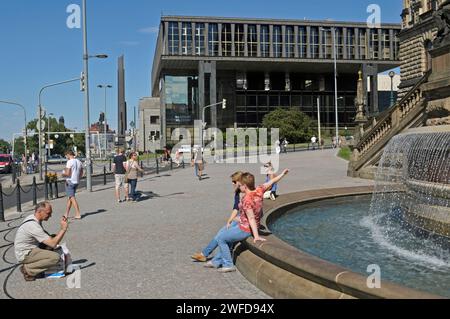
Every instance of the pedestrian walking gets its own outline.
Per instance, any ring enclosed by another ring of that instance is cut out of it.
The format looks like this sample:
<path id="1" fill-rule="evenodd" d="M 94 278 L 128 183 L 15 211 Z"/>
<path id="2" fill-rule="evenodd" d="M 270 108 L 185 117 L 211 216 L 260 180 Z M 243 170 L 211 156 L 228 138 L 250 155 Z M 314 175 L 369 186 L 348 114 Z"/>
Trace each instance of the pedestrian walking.
<path id="1" fill-rule="evenodd" d="M 127 159 L 124 153 L 124 149 L 120 148 L 117 152 L 117 155 L 114 157 L 112 169 L 115 177 L 115 194 L 117 202 L 120 203 L 122 202 L 120 192 L 123 187 L 125 196 L 125 201 L 128 197 L 129 190 L 128 185 L 125 181 L 126 170 L 125 166 Z"/>
<path id="2" fill-rule="evenodd" d="M 129 156 L 129 160 L 127 161 L 126 168 L 126 178 L 127 182 L 130 186 L 130 191 L 129 195 L 127 199 L 129 201 L 137 202 L 139 197 L 139 196 L 136 191 L 137 187 L 138 177 L 138 173 L 144 173 L 144 171 L 140 166 L 138 160 L 138 155 L 136 152 L 132 152 Z"/>
<path id="3" fill-rule="evenodd" d="M 76 212 L 75 219 L 77 220 L 81 220 L 81 215 L 79 205 L 76 199 L 76 192 L 78 188 L 80 180 L 83 175 L 83 166 L 80 160 L 76 159 L 73 151 L 67 151 L 66 154 L 67 162 L 66 167 L 63 172 L 63 177 L 67 178 L 65 183 L 67 199 L 66 212 L 64 216 L 67 218 L 69 218 L 70 211 L 73 206 Z"/>
<path id="4" fill-rule="evenodd" d="M 203 152 L 201 148 L 201 147 L 197 148 L 194 148 L 191 165 L 195 167 L 195 173 L 199 180 L 200 182 L 202 179 L 203 172 L 204 170 L 204 165 Z"/>

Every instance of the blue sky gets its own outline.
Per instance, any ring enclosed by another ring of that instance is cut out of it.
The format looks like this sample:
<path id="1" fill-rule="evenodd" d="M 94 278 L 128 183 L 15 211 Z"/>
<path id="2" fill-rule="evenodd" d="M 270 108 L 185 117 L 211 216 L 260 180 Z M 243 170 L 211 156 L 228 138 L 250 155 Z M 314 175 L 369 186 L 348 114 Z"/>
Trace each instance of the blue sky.
<path id="1" fill-rule="evenodd" d="M 91 122 L 98 120 L 99 113 L 104 109 L 104 91 L 97 88 L 97 84 L 112 84 L 115 89 L 108 91 L 108 103 L 107 116 L 113 128 L 117 128 L 117 59 L 120 55 L 125 54 L 126 78 L 127 82 L 126 97 L 129 108 L 129 119 L 133 116 L 132 110 L 141 97 L 150 96 L 151 68 L 161 13 L 167 15 L 186 15 L 209 16 L 277 18 L 321 20 L 326 19 L 364 22 L 370 14 L 366 12 L 368 5 L 375 3 L 382 8 L 382 23 L 392 22 L 400 24 L 401 0 L 313 0 L 297 0 L 257 1 L 253 0 L 201 1 L 174 0 L 168 1 L 138 0 L 88 0 L 89 54 L 104 53 L 110 55 L 108 60 L 90 59 Z M 82 29 L 69 29 L 66 25 L 67 16 L 66 9 L 69 4 L 81 4 L 81 0 L 0 0 L 0 100 L 16 101 L 26 106 L 29 120 L 36 117 L 39 89 L 44 85 L 73 78 L 79 76 L 82 69 Z M 79 82 L 50 89 L 43 95 L 43 105 L 57 117 L 64 116 L 68 127 L 83 129 L 83 96 L 79 89 Z M 23 116 L 21 110 L 11 106 L 0 104 L 0 138 L 11 140 L 13 133 L 20 132 L 23 125 Z"/>

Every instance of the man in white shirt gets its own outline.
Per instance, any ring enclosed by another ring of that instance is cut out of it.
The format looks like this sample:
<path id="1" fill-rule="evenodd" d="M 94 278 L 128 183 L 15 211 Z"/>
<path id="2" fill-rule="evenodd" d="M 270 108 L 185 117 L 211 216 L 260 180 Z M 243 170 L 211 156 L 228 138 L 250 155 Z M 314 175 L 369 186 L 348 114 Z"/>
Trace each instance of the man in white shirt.
<path id="1" fill-rule="evenodd" d="M 68 161 L 65 169 L 63 173 L 63 177 L 66 177 L 66 194 L 68 199 L 67 202 L 65 217 L 68 218 L 72 206 L 75 208 L 76 212 L 75 220 L 81 220 L 81 215 L 79 207 L 75 196 L 81 178 L 83 174 L 83 169 L 81 161 L 75 158 L 75 155 L 73 151 L 66 152 L 66 157 Z"/>
<path id="2" fill-rule="evenodd" d="M 20 269 L 26 281 L 34 281 L 38 275 L 54 267 L 59 263 L 61 258 L 60 254 L 48 249 L 56 249 L 67 231 L 68 227 L 67 219 L 64 216 L 61 221 L 61 228 L 58 234 L 52 238 L 42 227 L 42 222 L 49 220 L 52 214 L 52 205 L 46 201 L 37 205 L 34 214 L 27 217 L 22 223 L 17 230 L 14 245 L 16 258 L 21 265 Z M 47 249 L 41 249 L 39 245 L 44 245 Z"/>
<path id="3" fill-rule="evenodd" d="M 314 151 L 316 148 L 317 139 L 315 135 L 311 138 L 311 143 Z"/>

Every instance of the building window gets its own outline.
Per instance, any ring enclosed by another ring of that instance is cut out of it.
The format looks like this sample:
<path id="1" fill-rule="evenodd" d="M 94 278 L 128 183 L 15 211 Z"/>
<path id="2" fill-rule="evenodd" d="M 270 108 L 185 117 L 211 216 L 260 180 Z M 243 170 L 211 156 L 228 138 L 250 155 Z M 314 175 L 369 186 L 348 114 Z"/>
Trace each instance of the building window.
<path id="1" fill-rule="evenodd" d="M 347 31 L 346 37 L 347 37 L 347 59 L 355 59 L 355 34 L 354 29 L 349 28 Z"/>
<path id="2" fill-rule="evenodd" d="M 191 23 L 182 22 L 182 27 L 182 54 L 185 55 L 192 55 L 192 27 Z"/>
<path id="3" fill-rule="evenodd" d="M 178 55 L 179 53 L 179 33 L 178 22 L 169 22 L 169 31 L 168 35 L 169 45 L 169 55 Z"/>
<path id="4" fill-rule="evenodd" d="M 339 28 L 335 28 L 335 37 L 337 52 L 336 51 L 337 57 L 335 58 L 339 59 L 343 59 L 344 54 L 343 29 Z"/>
<path id="5" fill-rule="evenodd" d="M 333 59 L 333 30 L 331 29 L 321 29 L 322 35 L 323 58 L 328 59 Z"/>
<path id="6" fill-rule="evenodd" d="M 359 49 L 360 59 L 364 60 L 367 59 L 367 53 L 366 48 L 367 50 L 366 39 L 367 41 L 366 34 L 366 30 L 364 29 L 360 29 L 359 32 Z"/>
<path id="7" fill-rule="evenodd" d="M 196 46 L 195 50 L 195 54 L 197 55 L 204 56 L 205 54 L 205 25 L 202 23 L 196 23 L 195 28 L 195 46 Z"/>
<path id="8" fill-rule="evenodd" d="M 283 46 L 282 27 L 280 26 L 274 26 L 273 29 L 273 47 L 274 57 L 280 58 L 281 57 L 282 57 Z"/>
<path id="9" fill-rule="evenodd" d="M 248 40 L 247 38 L 248 46 L 248 56 L 253 57 L 257 57 L 258 46 L 257 29 L 256 25 L 249 25 L 248 28 Z"/>
<path id="10" fill-rule="evenodd" d="M 165 100 L 166 122 L 169 125 L 175 125 L 179 126 L 184 125 L 193 125 L 194 121 L 194 118 L 197 118 L 196 110 L 198 106 L 198 77 L 174 76 L 165 76 L 165 86 L 164 90 Z"/>
<path id="11" fill-rule="evenodd" d="M 292 26 L 287 26 L 286 29 L 286 40 L 285 38 L 286 46 L 286 57 L 289 58 L 295 58 L 295 36 L 294 27 Z"/>
<path id="12" fill-rule="evenodd" d="M 380 58 L 379 55 L 379 38 L 378 29 L 370 29 L 369 32 L 369 59 L 373 59 L 377 60 Z"/>
<path id="13" fill-rule="evenodd" d="M 232 41 L 231 24 L 223 24 L 222 27 L 222 56 L 231 56 L 232 52 Z"/>
<path id="14" fill-rule="evenodd" d="M 311 57 L 314 59 L 318 59 L 319 57 L 319 32 L 318 27 L 311 27 L 310 43 L 311 45 Z"/>
<path id="15" fill-rule="evenodd" d="M 399 39 L 397 35 L 398 35 L 398 31 L 396 29 L 394 32 L 394 46 L 393 44 L 394 50 L 394 60 L 398 60 L 401 58 L 399 57 L 400 51 L 400 43 Z"/>
<path id="16" fill-rule="evenodd" d="M 299 29 L 299 37 L 298 41 L 299 49 L 299 58 L 306 58 L 307 56 L 307 32 L 306 27 L 300 26 Z"/>
<path id="17" fill-rule="evenodd" d="M 264 57 L 269 57 L 270 55 L 270 37 L 269 26 L 265 25 L 261 26 L 261 33 L 260 37 L 261 37 L 260 41 L 261 45 L 261 56 Z"/>
<path id="18" fill-rule="evenodd" d="M 245 42 L 244 25 L 240 24 L 236 24 L 235 27 L 235 56 L 237 56 L 241 57 L 245 56 Z"/>
<path id="19" fill-rule="evenodd" d="M 390 31 L 388 30 L 382 30 L 381 49 L 382 54 L 381 58 L 385 60 L 389 60 L 391 56 L 391 51 L 390 46 L 391 42 Z"/>
<path id="20" fill-rule="evenodd" d="M 150 124 L 159 125 L 160 123 L 159 116 L 151 116 L 150 119 Z"/>
<path id="21" fill-rule="evenodd" d="M 212 56 L 218 56 L 219 54 L 219 40 L 218 25 L 216 24 L 209 24 L 209 37 L 208 41 L 209 49 L 209 55 Z"/>

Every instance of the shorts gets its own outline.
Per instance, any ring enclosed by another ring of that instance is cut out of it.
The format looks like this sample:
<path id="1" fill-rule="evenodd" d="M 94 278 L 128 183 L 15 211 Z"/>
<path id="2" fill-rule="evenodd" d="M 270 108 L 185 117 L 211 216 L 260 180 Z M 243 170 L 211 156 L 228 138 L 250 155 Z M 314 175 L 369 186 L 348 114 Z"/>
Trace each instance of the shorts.
<path id="1" fill-rule="evenodd" d="M 66 181 L 66 194 L 68 198 L 76 197 L 75 196 L 78 186 L 78 184 L 74 184 L 69 181 Z"/>
<path id="2" fill-rule="evenodd" d="M 124 187 L 126 183 L 125 182 L 125 175 L 120 174 L 116 174 L 115 177 L 115 184 L 116 188 Z"/>
<path id="3" fill-rule="evenodd" d="M 204 164 L 202 163 L 195 163 L 195 165 L 199 171 L 203 171 L 204 169 Z"/>

